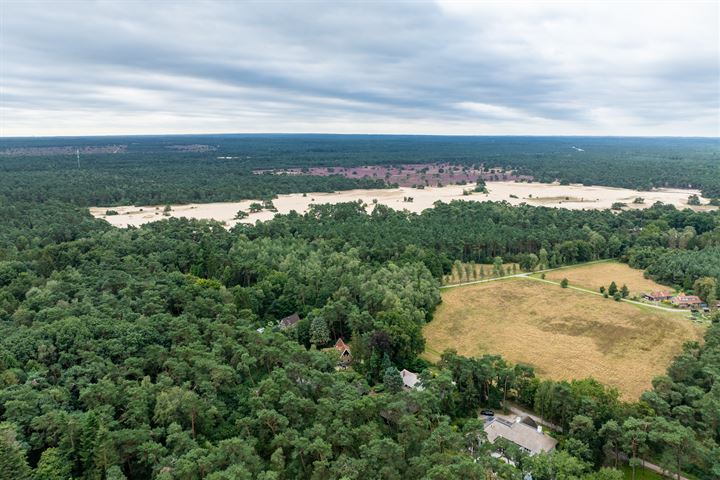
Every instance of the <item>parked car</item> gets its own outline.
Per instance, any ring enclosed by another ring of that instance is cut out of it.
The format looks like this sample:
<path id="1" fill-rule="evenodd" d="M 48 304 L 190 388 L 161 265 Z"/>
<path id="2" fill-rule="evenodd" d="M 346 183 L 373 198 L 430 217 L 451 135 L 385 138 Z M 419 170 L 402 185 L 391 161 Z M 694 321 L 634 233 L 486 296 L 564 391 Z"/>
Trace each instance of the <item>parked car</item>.
<path id="1" fill-rule="evenodd" d="M 486 409 L 482 409 L 480 413 L 485 416 L 494 416 L 494 412 L 492 410 Z"/>

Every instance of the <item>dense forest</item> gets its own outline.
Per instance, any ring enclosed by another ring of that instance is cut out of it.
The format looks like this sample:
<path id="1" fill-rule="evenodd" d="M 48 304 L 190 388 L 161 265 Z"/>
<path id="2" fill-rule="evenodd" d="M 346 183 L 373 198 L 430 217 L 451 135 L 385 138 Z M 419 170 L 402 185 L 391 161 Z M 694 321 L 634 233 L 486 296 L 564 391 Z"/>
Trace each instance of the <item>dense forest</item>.
<path id="1" fill-rule="evenodd" d="M 702 344 L 692 342 L 637 403 L 622 403 L 618 392 L 591 379 L 556 382 L 537 376 L 531 367 L 511 364 L 496 354 L 469 359 L 447 350 L 435 366 L 418 357 L 424 349 L 423 329 L 440 301 L 440 281 L 456 260 L 484 262 L 497 258 L 548 267 L 604 258 L 618 258 L 643 268 L 657 280 L 706 295 L 708 285 L 718 286 L 720 215 L 662 206 L 617 213 L 456 201 L 416 214 L 354 203 L 315 206 L 306 214 L 281 215 L 269 222 L 226 229 L 218 222 L 169 219 L 138 228 L 116 229 L 81 208 L 94 202 L 129 200 L 148 194 L 148 185 L 138 176 L 144 167 L 157 187 L 149 198 L 197 200 L 208 194 L 230 200 L 252 191 L 267 195 L 314 186 L 308 177 L 243 176 L 248 183 L 228 181 L 229 162 L 211 172 L 196 153 L 168 154 L 159 143 L 142 168 L 138 152 L 104 156 L 76 183 L 68 183 L 75 158 L 17 156 L 0 160 L 0 384 L 0 478 L 29 479 L 218 479 L 371 478 L 480 479 L 619 480 L 624 475 L 614 468 L 627 462 L 635 468 L 645 459 L 700 480 L 720 478 L 720 319 L 716 312 Z M 530 457 L 509 444 L 494 446 L 485 441 L 478 408 L 501 408 L 507 398 L 534 411 L 560 426 L 558 450 Z M 339 370 L 333 344 L 338 337 L 352 344 L 353 368 Z M 404 391 L 399 369 L 421 372 L 424 389 Z M 277 330 L 277 320 L 297 312 L 301 319 L 293 329 Z M 64 162 L 65 175 L 52 176 L 51 162 Z M 500 446 L 513 465 L 489 455 Z M 295 137 L 277 137 L 273 142 L 296 141 Z"/>
<path id="2" fill-rule="evenodd" d="M 720 140 L 708 138 L 508 137 L 466 137 L 350 135 L 203 135 L 190 136 L 0 139 L 0 190 L 19 200 L 34 201 L 61 200 L 82 206 L 106 206 L 128 204 L 152 204 L 225 201 L 267 197 L 278 193 L 326 191 L 383 185 L 381 180 L 349 180 L 338 176 L 324 177 L 268 175 L 256 179 L 252 174 L 253 169 L 319 166 L 347 166 L 444 162 L 516 169 L 543 182 L 560 181 L 644 189 L 667 186 L 700 188 L 706 197 L 720 198 Z M 110 146 L 125 146 L 117 153 L 82 153 L 78 169 L 75 155 L 59 147 L 82 150 Z M 8 155 L 18 149 L 26 151 L 26 155 Z"/>

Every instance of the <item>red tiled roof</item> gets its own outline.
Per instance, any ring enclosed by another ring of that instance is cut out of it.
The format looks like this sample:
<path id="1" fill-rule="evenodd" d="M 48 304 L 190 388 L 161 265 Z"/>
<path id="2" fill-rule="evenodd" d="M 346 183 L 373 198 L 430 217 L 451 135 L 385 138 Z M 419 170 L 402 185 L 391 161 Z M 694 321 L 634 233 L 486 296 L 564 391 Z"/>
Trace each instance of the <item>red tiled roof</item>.
<path id="1" fill-rule="evenodd" d="M 338 339 L 335 344 L 334 347 L 341 355 L 345 353 L 347 351 L 348 354 L 351 354 L 349 346 L 344 342 L 342 338 L 338 338 Z"/>
<path id="2" fill-rule="evenodd" d="M 702 301 L 698 296 L 692 295 L 678 295 L 671 300 L 675 303 L 686 304 L 697 304 L 702 303 Z"/>

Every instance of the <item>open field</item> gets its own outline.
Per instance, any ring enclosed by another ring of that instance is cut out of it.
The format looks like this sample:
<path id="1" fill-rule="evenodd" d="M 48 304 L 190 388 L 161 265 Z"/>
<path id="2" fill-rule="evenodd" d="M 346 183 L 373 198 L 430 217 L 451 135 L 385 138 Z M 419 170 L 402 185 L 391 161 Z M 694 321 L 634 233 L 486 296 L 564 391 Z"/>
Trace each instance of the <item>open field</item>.
<path id="1" fill-rule="evenodd" d="M 463 185 L 454 185 L 442 187 L 379 189 L 352 190 L 329 193 L 316 193 L 279 195 L 273 202 L 279 213 L 288 213 L 292 210 L 302 213 L 306 212 L 310 204 L 350 202 L 360 200 L 372 207 L 374 200 L 395 209 L 419 212 L 432 207 L 436 201 L 449 202 L 453 200 L 504 201 L 517 205 L 521 203 L 571 209 L 609 209 L 614 202 L 626 202 L 634 208 L 646 208 L 658 201 L 686 209 L 688 195 L 700 193 L 696 190 L 664 189 L 646 192 L 611 187 L 533 183 L 488 182 L 488 194 L 475 193 L 471 195 L 463 195 L 464 190 L 472 190 L 475 184 Z M 239 210 L 247 211 L 250 205 L 259 200 L 246 200 L 237 202 L 174 205 L 168 216 L 218 220 L 232 227 L 236 222 L 233 218 Z M 136 226 L 163 219 L 163 206 L 155 207 L 121 206 L 112 208 L 100 207 L 89 208 L 93 215 L 119 227 Z M 275 214 L 266 210 L 250 214 L 242 222 L 249 223 L 271 219 Z M 645 205 L 631 205 L 632 200 L 638 196 L 645 198 Z M 106 210 L 115 210 L 119 215 L 105 216 Z M 704 205 L 693 209 L 704 210 L 718 208 Z M 707 204 L 708 199 L 702 199 L 703 204 Z M 405 200 L 412 197 L 411 202 Z"/>
<path id="2" fill-rule="evenodd" d="M 632 268 L 625 264 L 617 262 L 603 262 L 567 268 L 546 273 L 546 279 L 559 282 L 566 277 L 571 285 L 587 288 L 597 292 L 601 286 L 608 287 L 612 281 L 616 282 L 617 287 L 621 288 L 623 284 L 627 284 L 631 296 L 640 295 L 644 292 L 672 291 L 672 287 L 664 286 L 644 277 L 642 270 Z"/>
<path id="3" fill-rule="evenodd" d="M 433 320 L 423 329 L 427 344 L 426 357 L 434 361 L 444 349 L 453 348 L 463 355 L 501 354 L 511 362 L 534 365 L 538 376 L 555 379 L 578 379 L 590 376 L 619 390 L 625 400 L 634 400 L 651 385 L 652 377 L 663 373 L 673 357 L 680 352 L 685 341 L 702 339 L 702 329 L 683 317 L 624 302 L 617 302 L 582 292 L 524 278 L 512 278 L 503 280 L 443 290 L 443 303 L 438 307 Z"/>

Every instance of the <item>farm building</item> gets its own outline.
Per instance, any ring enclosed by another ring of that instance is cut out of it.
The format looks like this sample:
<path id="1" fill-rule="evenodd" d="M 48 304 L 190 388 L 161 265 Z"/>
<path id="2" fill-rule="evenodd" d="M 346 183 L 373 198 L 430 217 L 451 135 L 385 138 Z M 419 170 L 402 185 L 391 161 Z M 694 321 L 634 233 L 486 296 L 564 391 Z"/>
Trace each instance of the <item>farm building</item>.
<path id="1" fill-rule="evenodd" d="M 671 300 L 673 296 L 672 292 L 664 291 L 657 292 L 645 293 L 641 296 L 647 300 L 657 302 Z"/>
<path id="2" fill-rule="evenodd" d="M 703 303 L 701 299 L 697 296 L 693 295 L 681 295 L 676 296 L 671 299 L 671 303 L 676 306 L 680 308 L 697 308 Z"/>
<path id="3" fill-rule="evenodd" d="M 297 312 L 289 316 L 284 318 L 279 322 L 278 327 L 281 331 L 294 326 L 301 320 Z"/>
<path id="4" fill-rule="evenodd" d="M 542 452 L 551 452 L 556 446 L 558 441 L 542 432 L 542 427 L 538 426 L 532 426 L 534 422 L 530 423 L 518 416 L 514 422 L 496 417 L 485 423 L 484 430 L 487 435 L 488 441 L 494 443 L 497 438 L 502 438 L 515 444 L 530 455 L 535 455 Z"/>
<path id="5" fill-rule="evenodd" d="M 413 389 L 422 390 L 423 388 L 417 374 L 404 369 L 400 372 L 402 377 L 405 390 L 411 390 Z"/>

